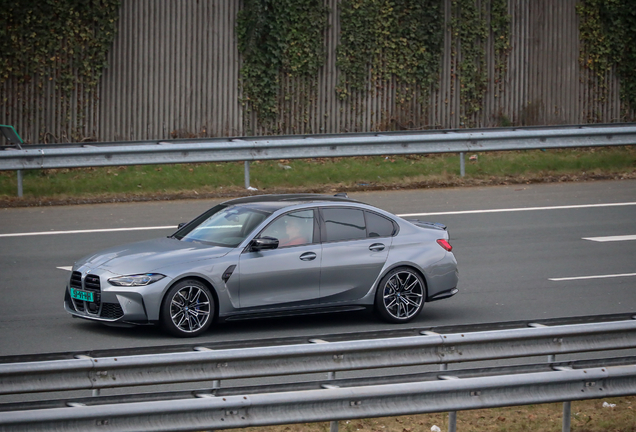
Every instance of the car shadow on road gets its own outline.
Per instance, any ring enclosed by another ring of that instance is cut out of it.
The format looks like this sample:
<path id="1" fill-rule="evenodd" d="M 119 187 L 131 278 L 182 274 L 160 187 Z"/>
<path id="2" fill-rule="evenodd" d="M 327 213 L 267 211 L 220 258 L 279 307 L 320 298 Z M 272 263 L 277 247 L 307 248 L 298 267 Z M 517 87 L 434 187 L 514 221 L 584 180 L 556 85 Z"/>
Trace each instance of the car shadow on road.
<path id="1" fill-rule="evenodd" d="M 105 349 L 127 346 L 135 347 L 168 345 L 218 343 L 229 343 L 241 345 L 239 341 L 258 341 L 261 346 L 264 340 L 269 339 L 275 344 L 276 339 L 292 337 L 309 338 L 324 336 L 332 334 L 361 333 L 391 330 L 422 329 L 464 322 L 468 311 L 459 310 L 450 304 L 444 305 L 426 305 L 421 315 L 411 322 L 403 324 L 389 324 L 382 321 L 371 311 L 361 311 L 286 317 L 257 319 L 216 323 L 205 334 L 193 339 L 171 337 L 158 326 L 110 327 L 102 324 L 81 320 L 72 324 L 74 331 L 93 334 L 96 341 L 100 341 L 100 346 L 92 349 Z"/>

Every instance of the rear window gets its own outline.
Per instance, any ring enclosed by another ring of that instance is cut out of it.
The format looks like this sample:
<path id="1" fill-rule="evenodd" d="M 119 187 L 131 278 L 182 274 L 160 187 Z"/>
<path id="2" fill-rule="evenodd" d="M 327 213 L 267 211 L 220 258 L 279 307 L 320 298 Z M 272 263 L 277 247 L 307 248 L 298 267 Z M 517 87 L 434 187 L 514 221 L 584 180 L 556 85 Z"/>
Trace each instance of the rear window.
<path id="1" fill-rule="evenodd" d="M 322 210 L 325 223 L 326 233 L 326 242 L 361 239 L 367 238 L 365 220 L 363 211 L 358 209 L 338 208 L 327 208 Z"/>

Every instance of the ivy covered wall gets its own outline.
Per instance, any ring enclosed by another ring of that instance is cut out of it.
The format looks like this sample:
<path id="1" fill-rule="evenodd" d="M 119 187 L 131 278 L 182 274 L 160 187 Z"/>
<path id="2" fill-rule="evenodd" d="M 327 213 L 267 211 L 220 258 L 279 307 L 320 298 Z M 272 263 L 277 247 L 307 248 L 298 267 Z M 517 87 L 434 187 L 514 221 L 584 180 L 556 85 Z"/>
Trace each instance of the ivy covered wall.
<path id="1" fill-rule="evenodd" d="M 587 77 L 587 83 L 591 90 L 599 100 L 606 100 L 614 95 L 609 94 L 608 84 L 614 76 L 618 76 L 620 83 L 620 96 L 622 107 L 625 113 L 636 109 L 636 3 L 624 0 L 583 0 L 575 7 L 580 18 L 580 36 L 582 47 L 580 51 L 580 65 L 590 72 Z M 599 113 L 590 113 L 593 121 L 595 116 L 599 117 Z"/>
<path id="2" fill-rule="evenodd" d="M 0 123 L 14 125 L 27 142 L 111 141 L 264 134 L 306 134 L 418 129 L 627 121 L 633 120 L 636 100 L 636 12 L 622 0 L 352 0 L 95 0 L 5 0 L 0 16 Z"/>
<path id="3" fill-rule="evenodd" d="M 86 118 L 94 109 L 97 102 L 96 90 L 116 31 L 120 0 L 3 0 L 0 6 L 0 99 L 4 116 L 0 122 L 12 124 L 17 120 L 21 130 L 27 134 L 29 141 L 45 142 L 50 141 L 78 141 L 95 138 L 96 132 L 95 118 Z"/>

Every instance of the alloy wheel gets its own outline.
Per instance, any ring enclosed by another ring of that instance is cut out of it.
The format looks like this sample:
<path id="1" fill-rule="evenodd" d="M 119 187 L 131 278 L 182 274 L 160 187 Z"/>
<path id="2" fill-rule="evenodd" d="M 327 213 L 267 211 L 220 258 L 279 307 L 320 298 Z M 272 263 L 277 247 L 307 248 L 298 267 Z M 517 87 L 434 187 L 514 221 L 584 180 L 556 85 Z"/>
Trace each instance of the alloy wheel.
<path id="1" fill-rule="evenodd" d="M 384 285 L 382 298 L 384 309 L 394 318 L 401 321 L 413 318 L 419 311 L 424 300 L 424 288 L 421 280 L 417 275 L 410 271 L 406 270 L 402 270 L 391 275 Z"/>
<path id="2" fill-rule="evenodd" d="M 208 294 L 202 287 L 194 285 L 186 285 L 174 293 L 171 299 L 170 310 L 170 317 L 174 325 L 179 331 L 187 333 L 192 333 L 196 332 L 204 327 L 210 318 L 211 308 L 211 303 Z"/>

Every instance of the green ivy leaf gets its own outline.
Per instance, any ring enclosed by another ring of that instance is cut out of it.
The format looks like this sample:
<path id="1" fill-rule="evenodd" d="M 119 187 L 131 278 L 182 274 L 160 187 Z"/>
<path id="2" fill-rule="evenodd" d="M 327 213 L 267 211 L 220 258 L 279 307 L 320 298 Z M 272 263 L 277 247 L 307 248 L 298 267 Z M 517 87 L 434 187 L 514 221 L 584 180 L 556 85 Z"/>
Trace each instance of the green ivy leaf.
<path id="1" fill-rule="evenodd" d="M 43 89 L 42 82 L 56 80 L 56 88 L 60 88 L 64 91 L 60 98 L 65 108 L 67 126 L 70 121 L 70 96 L 77 85 L 83 85 L 85 92 L 91 91 L 96 86 L 106 61 L 106 54 L 113 40 L 121 0 L 4 0 L 0 13 L 0 50 L 4 59 L 0 64 L 0 85 L 11 78 L 19 83 L 26 83 L 38 76 L 37 89 Z M 82 113 L 86 111 L 78 107 L 77 112 Z M 83 98 L 82 103 L 88 103 L 89 99 Z"/>

